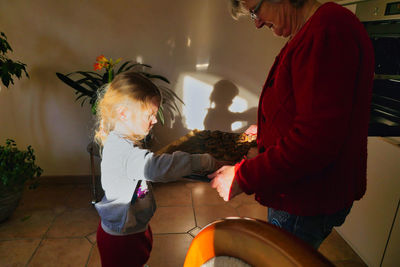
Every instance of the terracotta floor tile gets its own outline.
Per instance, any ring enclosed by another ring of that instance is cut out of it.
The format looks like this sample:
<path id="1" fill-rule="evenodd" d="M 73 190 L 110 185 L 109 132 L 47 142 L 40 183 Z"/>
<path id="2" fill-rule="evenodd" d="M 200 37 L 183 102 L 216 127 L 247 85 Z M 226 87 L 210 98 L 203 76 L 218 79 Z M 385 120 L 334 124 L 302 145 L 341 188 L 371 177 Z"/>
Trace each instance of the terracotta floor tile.
<path id="1" fill-rule="evenodd" d="M 201 230 L 201 228 L 197 226 L 198 227 L 196 227 L 188 232 L 191 236 L 195 237 Z"/>
<path id="2" fill-rule="evenodd" d="M 71 183 L 68 178 L 64 183 L 48 183 L 40 186 L 36 189 L 25 191 L 21 203 L 10 219 L 0 225 L 0 266 L 19 266 L 26 266 L 26 262 L 30 260 L 29 266 L 81 266 L 100 267 L 100 259 L 96 243 L 96 232 L 99 220 L 96 210 L 90 204 L 91 197 L 89 183 Z M 254 199 L 254 195 L 241 194 L 228 202 L 223 201 L 215 190 L 208 183 L 200 182 L 185 181 L 155 185 L 155 191 L 158 208 L 150 223 L 152 227 L 154 236 L 154 245 L 148 265 L 152 267 L 182 266 L 185 256 L 193 237 L 199 232 L 200 228 L 220 218 L 235 216 L 243 216 L 266 220 L 267 208 L 260 205 Z M 366 266 L 358 256 L 335 230 L 320 247 L 320 251 L 338 267 L 355 267 Z"/>
<path id="3" fill-rule="evenodd" d="M 204 205 L 222 205 L 226 203 L 223 199 L 219 196 L 217 191 L 211 187 L 209 183 L 197 183 L 192 189 L 192 193 L 193 201 L 195 206 Z"/>
<path id="4" fill-rule="evenodd" d="M 19 238 L 40 238 L 44 235 L 51 225 L 53 221 L 57 214 L 52 210 L 30 210 L 26 211 L 20 210 L 16 210 L 10 218 L 6 221 L 0 224 L 0 239 Z"/>
<path id="5" fill-rule="evenodd" d="M 73 188 L 67 197 L 65 204 L 68 208 L 85 208 L 92 207 L 91 201 L 92 199 L 90 186 L 86 184 L 81 184 L 83 185 L 78 185 Z"/>
<path id="6" fill-rule="evenodd" d="M 203 184 L 203 182 L 196 181 L 194 180 L 186 179 L 184 183 L 185 183 L 185 186 L 189 188 L 193 188 L 197 186 L 199 184 Z"/>
<path id="7" fill-rule="evenodd" d="M 89 259 L 88 263 L 86 267 L 101 267 L 101 263 L 100 256 L 97 245 L 98 244 L 94 245 L 90 253 Z"/>
<path id="8" fill-rule="evenodd" d="M 259 204 L 243 204 L 236 208 L 236 209 L 241 217 L 247 217 L 259 219 L 265 221 L 267 221 L 267 215 L 268 211 L 267 207 L 263 206 Z"/>
<path id="9" fill-rule="evenodd" d="M 99 223 L 100 219 L 97 212 L 93 206 L 89 208 L 85 208 L 69 210 L 66 211 L 55 219 L 47 234 L 47 237 L 83 237 L 96 231 L 97 227 Z"/>
<path id="10" fill-rule="evenodd" d="M 96 231 L 86 236 L 87 239 L 93 244 L 97 243 L 96 242 L 97 237 L 96 239 L 97 229 Z"/>
<path id="11" fill-rule="evenodd" d="M 238 214 L 236 210 L 232 207 L 228 205 L 215 205 L 213 206 L 195 206 L 195 213 L 197 224 L 200 228 L 201 228 L 210 223 L 218 219 L 224 218 L 227 217 L 238 216 Z"/>
<path id="12" fill-rule="evenodd" d="M 364 264 L 362 260 L 334 229 L 331 234 L 327 237 L 321 245 L 319 251 L 328 259 L 333 262 L 346 261 L 350 260 L 358 262 Z"/>
<path id="13" fill-rule="evenodd" d="M 36 267 L 37 266 L 69 266 L 73 267 L 80 266 L 85 266 L 88 260 L 90 250 L 91 252 L 92 244 L 85 238 L 75 238 L 73 239 L 44 239 L 36 252 L 28 266 Z"/>
<path id="14" fill-rule="evenodd" d="M 40 183 L 44 185 L 71 185 L 84 184 L 88 185 L 91 181 L 91 175 L 84 175 L 80 176 L 76 175 L 72 175 L 70 176 L 42 176 L 40 179 Z"/>
<path id="15" fill-rule="evenodd" d="M 186 186 L 184 182 L 176 182 L 172 183 L 161 184 L 161 183 L 154 184 L 154 192 L 156 201 L 158 207 L 167 206 L 192 206 L 191 189 Z"/>
<path id="16" fill-rule="evenodd" d="M 185 233 L 195 227 L 195 223 L 193 211 L 193 207 L 159 207 L 156 211 L 154 216 L 150 222 L 151 227 L 154 234 L 161 233 Z"/>
<path id="17" fill-rule="evenodd" d="M 26 189 L 23 193 L 21 201 L 18 207 L 19 210 L 47 209 L 54 209 L 61 208 L 66 206 L 65 202 L 68 197 L 71 193 L 74 186 L 72 185 L 40 185 L 35 189 Z"/>
<path id="18" fill-rule="evenodd" d="M 0 266 L 26 266 L 26 264 L 33 254 L 35 250 L 39 244 L 41 239 L 28 239 L 24 240 L 20 240 L 0 241 Z"/>
<path id="19" fill-rule="evenodd" d="M 193 238 L 188 234 L 167 234 L 165 235 L 154 235 L 153 248 L 151 253 L 150 258 L 147 264 L 151 267 L 174 267 L 183 266 L 184 260 L 188 249 Z"/>

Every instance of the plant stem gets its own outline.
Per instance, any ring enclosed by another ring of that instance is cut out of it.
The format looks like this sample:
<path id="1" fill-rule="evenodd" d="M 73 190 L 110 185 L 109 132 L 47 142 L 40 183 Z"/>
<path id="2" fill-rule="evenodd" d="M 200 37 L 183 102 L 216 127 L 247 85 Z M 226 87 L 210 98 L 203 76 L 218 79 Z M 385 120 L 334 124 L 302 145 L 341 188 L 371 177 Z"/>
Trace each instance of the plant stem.
<path id="1" fill-rule="evenodd" d="M 108 81 L 110 84 L 113 78 L 112 75 L 112 68 L 109 68 L 108 71 Z"/>

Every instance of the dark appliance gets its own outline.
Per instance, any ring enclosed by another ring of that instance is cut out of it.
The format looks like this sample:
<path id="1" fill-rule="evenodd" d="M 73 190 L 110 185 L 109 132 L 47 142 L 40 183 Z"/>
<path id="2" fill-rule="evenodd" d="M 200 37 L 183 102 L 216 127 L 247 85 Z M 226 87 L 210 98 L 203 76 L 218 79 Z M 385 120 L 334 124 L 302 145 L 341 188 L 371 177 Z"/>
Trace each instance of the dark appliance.
<path id="1" fill-rule="evenodd" d="M 400 136 L 400 1 L 386 0 L 374 0 L 370 1 L 357 2 L 355 13 L 364 25 L 370 37 L 374 47 L 375 57 L 375 72 L 371 110 L 371 116 L 369 130 L 369 136 Z"/>

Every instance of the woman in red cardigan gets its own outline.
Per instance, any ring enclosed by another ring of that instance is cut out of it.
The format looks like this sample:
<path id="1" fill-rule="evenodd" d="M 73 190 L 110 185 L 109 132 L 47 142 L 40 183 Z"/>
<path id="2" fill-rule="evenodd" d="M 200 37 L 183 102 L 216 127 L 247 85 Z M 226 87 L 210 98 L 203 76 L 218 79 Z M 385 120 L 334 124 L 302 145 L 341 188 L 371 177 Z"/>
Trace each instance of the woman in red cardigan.
<path id="1" fill-rule="evenodd" d="M 211 184 L 226 201 L 240 193 L 253 194 L 259 203 L 268 207 L 268 221 L 292 233 L 317 248 L 329 234 L 334 226 L 338 226 L 343 223 L 355 200 L 359 200 L 364 195 L 366 188 L 367 137 L 374 68 L 374 60 L 372 44 L 363 26 L 354 14 L 337 4 L 329 2 L 322 5 L 314 0 L 231 0 L 232 13 L 235 18 L 242 14 L 250 14 L 257 28 L 268 26 L 276 36 L 288 37 L 288 41 L 276 58 L 265 83 L 259 100 L 257 125 L 245 132 L 257 134 L 257 151 L 253 158 L 249 158 L 233 166 L 225 166 L 209 176 L 214 179 Z"/>

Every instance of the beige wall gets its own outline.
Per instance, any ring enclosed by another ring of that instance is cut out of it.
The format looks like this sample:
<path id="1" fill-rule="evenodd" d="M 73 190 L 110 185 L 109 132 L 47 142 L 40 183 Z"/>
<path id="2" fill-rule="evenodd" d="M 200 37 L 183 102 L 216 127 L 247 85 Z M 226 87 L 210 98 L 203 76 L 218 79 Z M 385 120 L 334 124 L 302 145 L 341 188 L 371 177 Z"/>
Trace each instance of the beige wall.
<path id="1" fill-rule="evenodd" d="M 75 0 L 63 1 L 41 0 L 0 1 L 1 14 L 0 19 L 1 31 L 5 32 L 14 51 L 9 57 L 27 63 L 30 79 L 17 80 L 9 89 L 3 87 L 0 92 L 0 141 L 3 145 L 5 138 L 13 138 L 21 148 L 31 144 L 36 151 L 38 163 L 45 170 L 44 175 L 66 175 L 89 174 L 89 159 L 86 149 L 92 130 L 93 124 L 89 108 L 74 101 L 74 91 L 56 78 L 55 72 L 66 73 L 77 70 L 91 70 L 96 56 L 103 54 L 114 59 L 120 57 L 126 60 L 141 57 L 143 62 L 153 66 L 153 72 L 164 75 L 171 80 L 171 88 L 180 95 L 202 91 L 197 87 L 204 84 L 211 88 L 220 80 L 226 80 L 233 83 L 240 90 L 239 97 L 246 100 L 248 108 L 257 106 L 257 98 L 266 75 L 276 55 L 284 44 L 284 40 L 273 36 L 267 29 L 257 30 L 247 17 L 235 22 L 228 13 L 227 1 L 203 0 L 177 0 L 173 1 L 155 0 L 118 0 L 113 2 L 102 0 Z M 157 126 L 158 148 L 189 130 L 185 121 L 188 114 L 183 114 L 183 120 L 175 123 L 172 129 Z M 202 83 L 195 85 L 187 82 L 187 76 Z M 196 69 L 196 64 L 209 64 L 207 69 Z M 192 104 L 187 112 L 197 112 Z M 249 122 L 255 121 L 255 117 L 248 117 Z"/>

